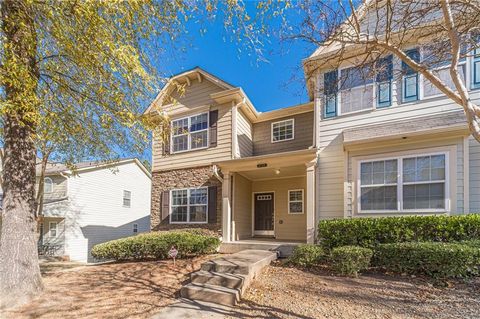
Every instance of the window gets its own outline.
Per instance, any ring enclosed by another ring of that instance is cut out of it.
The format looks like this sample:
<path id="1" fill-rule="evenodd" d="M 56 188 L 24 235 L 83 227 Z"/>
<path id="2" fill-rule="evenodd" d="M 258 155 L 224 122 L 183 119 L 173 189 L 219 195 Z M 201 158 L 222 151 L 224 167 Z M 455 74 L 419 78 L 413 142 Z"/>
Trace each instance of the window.
<path id="1" fill-rule="evenodd" d="M 472 70 L 473 75 L 472 76 L 472 88 L 475 89 L 480 88 L 480 35 L 477 35 L 476 37 L 478 41 L 477 42 L 478 46 L 474 49 L 473 53 Z"/>
<path id="2" fill-rule="evenodd" d="M 390 54 L 390 56 L 383 58 L 379 59 L 377 63 L 376 69 L 377 73 L 376 77 L 377 89 L 377 107 L 380 108 L 387 107 L 391 106 L 392 100 L 392 92 L 393 66 L 393 58 Z"/>
<path id="3" fill-rule="evenodd" d="M 175 190 L 171 190 L 171 198 L 170 221 L 172 223 L 207 223 L 208 197 L 208 187 L 202 187 L 200 188 L 195 188 Z"/>
<path id="4" fill-rule="evenodd" d="M 372 69 L 370 64 L 343 69 L 340 72 L 340 92 L 341 114 L 345 114 L 369 109 L 373 109 L 374 79 L 372 76 Z"/>
<path id="5" fill-rule="evenodd" d="M 124 190 L 123 193 L 123 206 L 126 207 L 131 207 L 131 192 L 126 190 Z"/>
<path id="6" fill-rule="evenodd" d="M 53 237 L 51 238 L 57 237 L 57 222 L 50 222 L 49 225 L 49 237 Z"/>
<path id="7" fill-rule="evenodd" d="M 360 162 L 359 176 L 360 212 L 376 212 L 403 211 L 420 212 L 424 211 L 439 212 L 446 210 L 447 157 L 445 153 L 439 154 L 400 157 L 391 159 Z"/>
<path id="8" fill-rule="evenodd" d="M 3 193 L 0 193 L 0 208 L 3 207 Z"/>
<path id="9" fill-rule="evenodd" d="M 324 74 L 324 82 L 325 102 L 325 106 L 324 117 L 326 118 L 335 117 L 337 114 L 337 102 L 338 80 L 338 74 L 337 70 L 333 70 Z"/>
<path id="10" fill-rule="evenodd" d="M 406 102 L 415 101 L 419 99 L 418 74 L 404 62 L 402 60 L 403 84 L 403 101 Z M 405 52 L 413 61 L 420 62 L 420 54 L 418 49 L 412 49 Z"/>
<path id="11" fill-rule="evenodd" d="M 44 179 L 44 193 L 52 193 L 53 191 L 53 182 L 51 178 L 47 177 L 45 178 Z"/>
<path id="12" fill-rule="evenodd" d="M 275 142 L 290 140 L 294 139 L 294 119 L 290 119 L 288 120 L 276 122 L 271 124 L 272 143 Z"/>
<path id="13" fill-rule="evenodd" d="M 133 232 L 134 234 L 138 233 L 138 224 L 134 223 L 136 224 L 133 224 Z"/>
<path id="14" fill-rule="evenodd" d="M 172 153 L 204 148 L 208 146 L 208 113 L 203 113 L 197 115 L 172 121 Z"/>
<path id="15" fill-rule="evenodd" d="M 288 209 L 289 214 L 303 214 L 304 212 L 303 206 L 304 204 L 304 199 L 303 190 L 289 190 L 288 193 L 288 199 L 289 197 L 288 204 Z"/>

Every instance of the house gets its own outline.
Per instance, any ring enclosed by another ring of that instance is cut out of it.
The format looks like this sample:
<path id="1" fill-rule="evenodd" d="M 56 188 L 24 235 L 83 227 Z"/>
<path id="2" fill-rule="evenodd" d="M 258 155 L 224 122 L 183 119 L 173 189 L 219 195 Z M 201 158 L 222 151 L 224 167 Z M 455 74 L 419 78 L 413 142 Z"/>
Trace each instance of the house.
<path id="1" fill-rule="evenodd" d="M 149 231 L 150 227 L 149 217 L 151 176 L 147 169 L 136 159 L 127 159 L 112 163 L 86 162 L 76 164 L 76 171 L 72 172 L 69 168 L 62 164 L 49 163 L 46 168 L 44 182 L 44 204 L 38 227 L 39 235 L 39 253 L 48 256 L 64 256 L 74 261 L 85 262 L 93 262 L 90 252 L 93 246 L 100 243 Z M 41 174 L 37 166 L 37 175 Z"/>
<path id="2" fill-rule="evenodd" d="M 198 67 L 172 77 L 146 111 L 151 116 L 167 116 L 171 122 L 169 138 L 162 138 L 155 131 L 153 137 L 151 226 L 153 230 L 187 227 L 206 227 L 221 232 L 224 242 L 267 236 L 284 241 L 292 240 L 314 242 L 316 223 L 321 219 L 439 214 L 461 214 L 480 211 L 480 144 L 470 136 L 463 110 L 416 73 L 409 70 L 395 57 L 386 56 L 382 59 L 386 72 L 368 82 L 358 78 L 358 60 L 355 55 L 342 62 L 341 68 L 317 67 L 318 62 L 332 56 L 338 48 L 333 45 L 321 47 L 303 62 L 308 76 L 308 89 L 311 102 L 268 112 L 258 112 L 242 89 L 232 85 Z M 477 53 L 461 61 L 461 67 L 473 99 L 478 103 L 480 99 L 479 83 L 480 61 Z M 411 56 L 422 55 L 421 49 L 412 45 L 408 51 Z M 402 76 L 393 76 L 393 69 L 405 70 Z M 448 80 L 448 72 L 440 68 L 436 72 L 447 74 Z M 347 80 L 340 84 L 337 80 L 342 77 Z"/>

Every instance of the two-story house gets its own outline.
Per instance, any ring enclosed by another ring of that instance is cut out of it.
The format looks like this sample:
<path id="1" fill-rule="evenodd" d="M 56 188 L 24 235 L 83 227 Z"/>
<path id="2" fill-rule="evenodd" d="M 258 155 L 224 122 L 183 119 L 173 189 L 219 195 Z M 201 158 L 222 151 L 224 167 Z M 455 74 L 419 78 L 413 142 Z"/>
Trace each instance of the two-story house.
<path id="1" fill-rule="evenodd" d="M 304 63 L 308 78 L 310 103 L 262 113 L 257 111 L 241 88 L 232 85 L 199 68 L 173 76 L 146 112 L 152 116 L 168 115 L 171 120 L 171 137 L 162 140 L 157 133 L 153 138 L 153 158 L 151 223 L 153 230 L 183 227 L 206 227 L 221 231 L 224 241 L 234 241 L 259 236 L 269 236 L 281 240 L 314 241 L 316 223 L 321 219 L 381 216 L 401 216 L 413 214 L 459 214 L 480 211 L 480 145 L 469 134 L 463 110 L 424 79 L 395 57 L 388 55 L 382 58 L 383 72 L 370 79 L 359 77 L 362 59 L 354 54 L 341 60 L 334 69 L 323 63 L 327 58 L 332 61 L 338 47 L 334 43 L 318 48 Z M 480 52 L 476 51 L 460 62 L 462 73 L 474 100 L 480 102 Z M 408 43 L 405 49 L 414 59 L 422 59 L 423 47 L 416 43 Z M 443 64 L 435 71 L 450 84 L 448 72 Z M 178 93 L 177 87 L 183 87 L 182 94 Z"/>
<path id="2" fill-rule="evenodd" d="M 135 235 L 150 230 L 150 198 L 151 176 L 147 169 L 136 159 L 127 159 L 112 163 L 84 162 L 76 164 L 76 171 L 72 172 L 69 168 L 62 164 L 48 163 L 45 173 L 44 184 L 44 203 L 38 226 L 39 254 L 49 256 L 62 256 L 74 261 L 87 262 L 94 261 L 89 252 L 94 245 L 111 240 Z M 39 166 L 36 174 L 40 175 Z"/>

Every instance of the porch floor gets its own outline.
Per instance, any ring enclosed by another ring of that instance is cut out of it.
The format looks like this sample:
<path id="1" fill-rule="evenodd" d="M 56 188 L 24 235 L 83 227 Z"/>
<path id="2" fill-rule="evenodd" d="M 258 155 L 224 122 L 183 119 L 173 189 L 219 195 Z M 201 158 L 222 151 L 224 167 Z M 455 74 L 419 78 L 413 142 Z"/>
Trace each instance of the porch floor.
<path id="1" fill-rule="evenodd" d="M 306 242 L 299 240 L 279 240 L 274 238 L 262 237 L 255 237 L 229 242 L 222 243 L 219 249 L 220 253 L 230 254 L 239 252 L 245 250 L 260 250 L 275 251 L 281 257 L 289 257 L 292 253 L 295 247 Z"/>

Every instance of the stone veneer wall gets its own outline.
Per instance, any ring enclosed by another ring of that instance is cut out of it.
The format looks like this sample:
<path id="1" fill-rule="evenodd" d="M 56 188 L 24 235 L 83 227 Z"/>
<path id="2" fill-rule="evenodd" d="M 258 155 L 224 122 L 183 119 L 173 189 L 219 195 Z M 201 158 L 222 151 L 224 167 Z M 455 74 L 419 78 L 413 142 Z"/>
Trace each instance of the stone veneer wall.
<path id="1" fill-rule="evenodd" d="M 155 231 L 162 230 L 185 228 L 206 228 L 221 233 L 222 201 L 222 184 L 213 174 L 212 166 L 205 166 L 192 168 L 161 171 L 152 172 L 152 186 L 151 209 L 151 230 Z M 201 186 L 217 186 L 217 203 L 216 216 L 217 222 L 214 224 L 209 223 L 205 224 L 169 224 L 168 220 L 161 222 L 161 197 L 163 191 L 181 188 L 198 187 Z"/>

